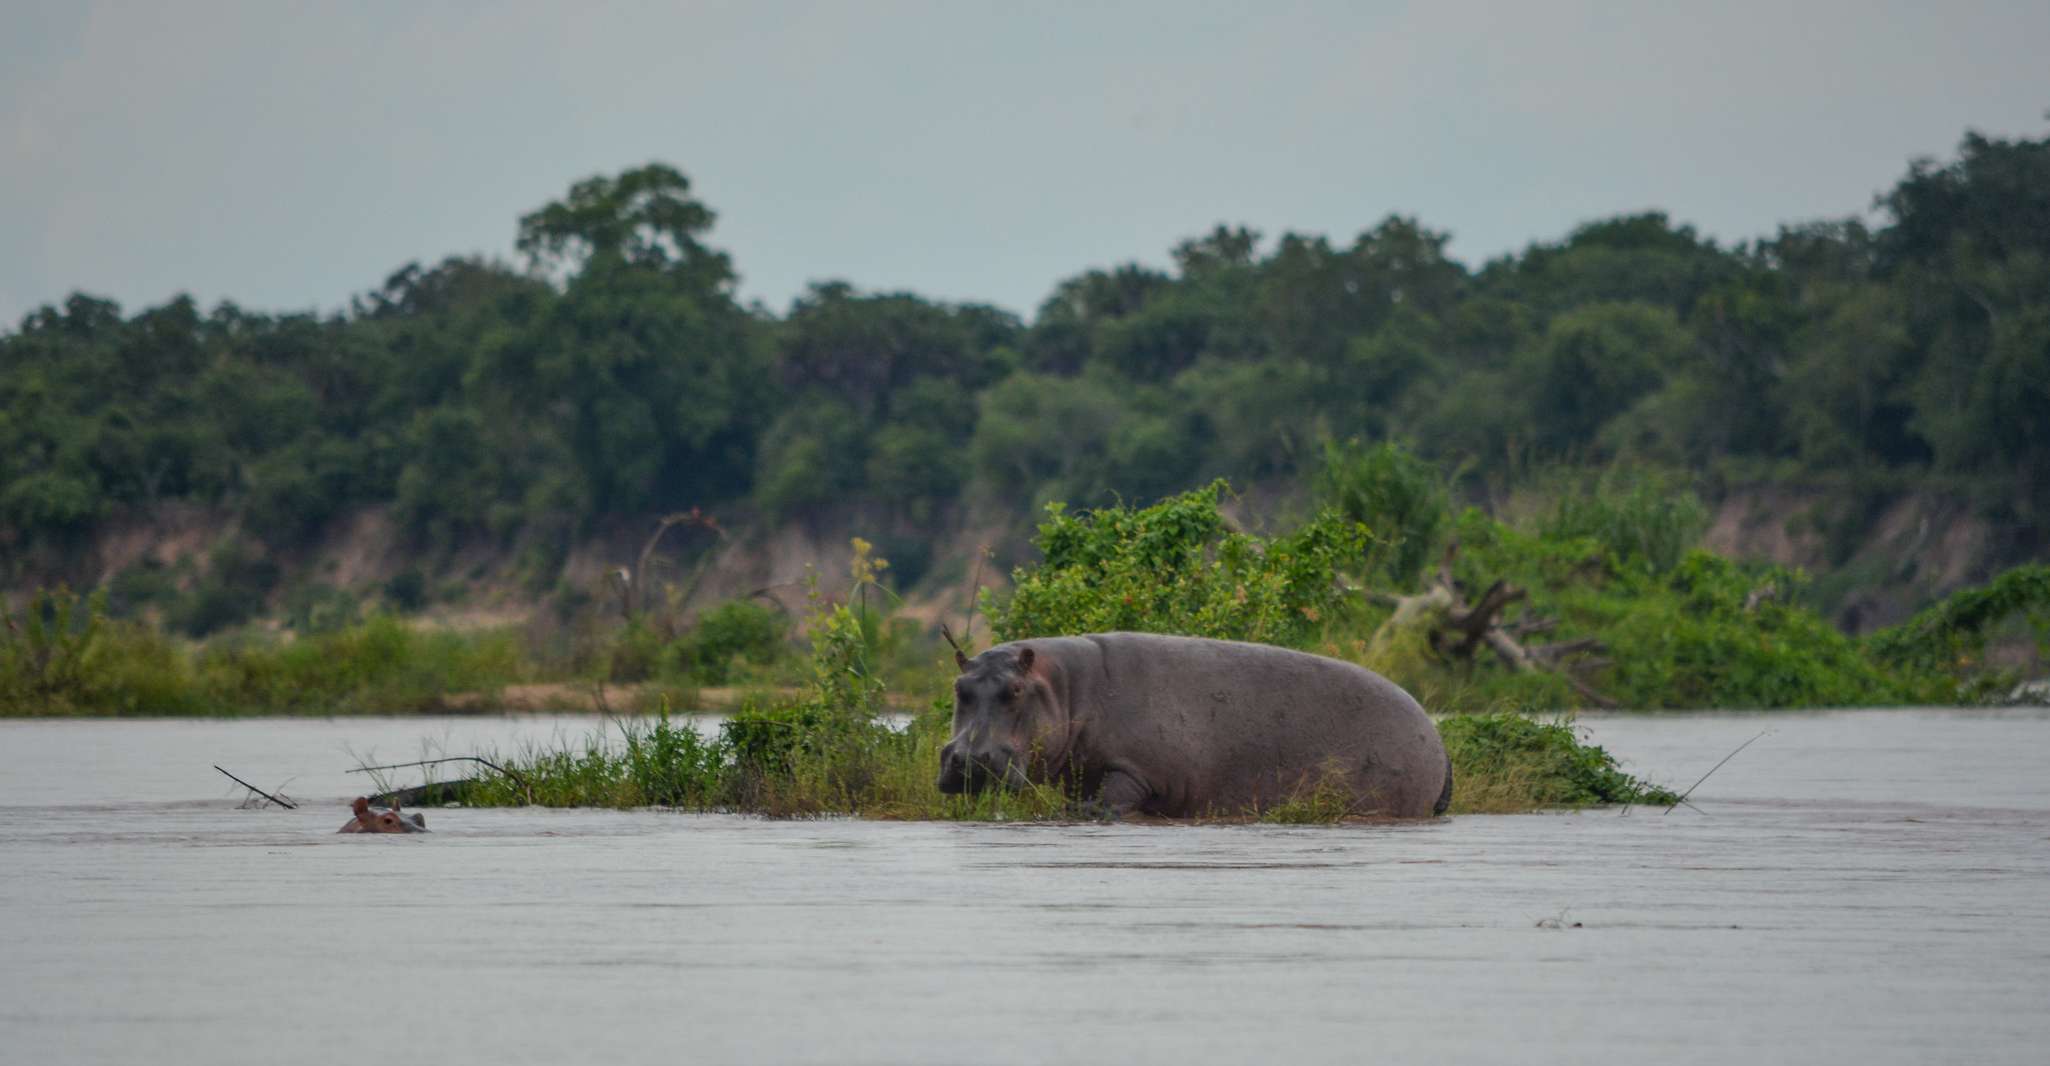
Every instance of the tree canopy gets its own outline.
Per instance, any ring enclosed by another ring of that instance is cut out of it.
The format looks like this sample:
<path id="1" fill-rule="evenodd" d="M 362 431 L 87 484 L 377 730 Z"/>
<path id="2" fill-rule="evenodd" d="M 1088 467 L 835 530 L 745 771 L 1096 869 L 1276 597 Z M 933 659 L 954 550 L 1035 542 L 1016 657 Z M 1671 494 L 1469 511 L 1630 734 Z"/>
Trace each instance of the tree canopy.
<path id="1" fill-rule="evenodd" d="M 339 315 L 267 314 L 180 298 L 132 313 L 82 292 L 35 311 L 0 338 L 0 547 L 69 544 L 118 512 L 180 500 L 235 511 L 246 534 L 273 545 L 304 540 L 356 505 L 387 503 L 422 543 L 447 545 L 537 531 L 563 537 L 604 518 L 696 505 L 737 505 L 774 517 L 859 500 L 922 516 L 981 487 L 1019 510 L 1058 496 L 1080 507 L 1165 496 L 1222 475 L 1241 481 L 1315 476 L 1332 440 L 1405 440 L 1422 456 L 1497 487 L 1542 464 L 1637 461 L 1725 476 L 1917 477 L 1950 487 L 2024 530 L 2050 527 L 2050 141 L 1967 135 L 1952 161 L 1919 160 L 1876 201 L 1877 218 L 1810 221 L 1728 248 L 1657 212 L 1605 218 L 1475 268 L 1449 257 L 1446 233 L 1392 214 L 1348 240 L 1220 226 L 1171 248 L 1171 270 L 1127 263 L 1062 279 L 1028 323 L 996 308 L 818 283 L 781 314 L 737 303 L 733 261 L 711 242 L 716 217 L 677 168 L 657 163 L 585 180 L 517 221 L 522 268 L 471 257 L 403 266 Z"/>

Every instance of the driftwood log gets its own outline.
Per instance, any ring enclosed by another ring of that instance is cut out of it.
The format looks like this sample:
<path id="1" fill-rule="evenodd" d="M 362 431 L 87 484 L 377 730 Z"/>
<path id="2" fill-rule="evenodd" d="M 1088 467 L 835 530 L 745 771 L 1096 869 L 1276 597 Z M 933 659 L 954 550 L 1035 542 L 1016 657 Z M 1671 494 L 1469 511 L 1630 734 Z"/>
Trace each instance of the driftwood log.
<path id="1" fill-rule="evenodd" d="M 421 785 L 384 791 L 369 798 L 372 803 L 388 807 L 421 806 L 463 802 L 471 789 L 481 782 L 476 778 L 460 778 L 444 781 L 430 781 Z M 479 764 L 513 781 L 520 789 L 529 803 L 533 802 L 532 788 L 522 775 L 513 770 L 478 756 L 454 756 L 403 763 L 372 766 L 360 766 L 347 773 L 371 773 L 387 770 L 433 766 L 453 762 L 469 762 Z"/>
<path id="2" fill-rule="evenodd" d="M 374 806 L 398 808 L 410 806 L 423 807 L 463 803 L 470 789 L 480 783 L 475 778 L 458 778 L 380 792 L 368 797 L 369 802 Z"/>
<path id="3" fill-rule="evenodd" d="M 1528 617 L 1504 623 L 1504 609 L 1526 599 L 1527 591 L 1498 579 L 1469 602 L 1465 587 L 1453 577 L 1450 566 L 1458 551 L 1456 542 L 1448 546 L 1431 580 L 1419 594 L 1408 596 L 1375 595 L 1375 600 L 1395 606 L 1387 625 L 1396 629 L 1427 625 L 1426 640 L 1433 653 L 1448 663 L 1471 664 L 1483 645 L 1508 668 L 1516 672 L 1557 674 L 1595 707 L 1614 708 L 1617 704 L 1590 686 L 1577 672 L 1597 670 L 1609 663 L 1596 657 L 1605 650 L 1598 638 L 1586 638 L 1542 644 L 1526 644 L 1526 638 L 1550 631 L 1557 623 L 1551 619 Z"/>

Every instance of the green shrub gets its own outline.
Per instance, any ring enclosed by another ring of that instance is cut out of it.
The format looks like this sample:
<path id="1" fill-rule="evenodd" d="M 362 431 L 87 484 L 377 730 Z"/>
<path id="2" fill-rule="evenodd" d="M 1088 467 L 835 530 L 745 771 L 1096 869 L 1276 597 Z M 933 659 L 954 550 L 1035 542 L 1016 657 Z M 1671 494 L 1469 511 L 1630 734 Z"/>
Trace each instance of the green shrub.
<path id="1" fill-rule="evenodd" d="M 2050 653 L 2050 565 L 2035 563 L 2012 568 L 1985 585 L 1962 589 L 1898 626 L 1873 633 L 1866 645 L 1883 660 L 1913 668 L 1961 673 L 1981 666 L 1988 632 L 2013 615 L 2023 615 L 2032 629 L 2039 647 Z"/>
<path id="2" fill-rule="evenodd" d="M 688 723 L 674 723 L 664 705 L 652 722 L 618 721 L 619 739 L 616 743 L 603 727 L 574 744 L 566 743 L 551 749 L 531 748 L 510 757 L 492 759 L 511 770 L 511 774 L 483 774 L 462 799 L 470 805 L 495 806 L 525 804 L 626 808 L 664 806 L 704 809 L 727 805 L 726 784 L 729 753 L 722 740 L 706 740 Z"/>
<path id="3" fill-rule="evenodd" d="M 105 514 L 109 503 L 96 480 L 54 471 L 40 471 L 8 481 L 0 487 L 0 525 L 55 537 L 69 535 L 90 526 Z"/>
<path id="4" fill-rule="evenodd" d="M 526 675 L 517 635 L 510 631 L 461 632 L 417 629 L 390 615 L 379 613 L 356 626 L 285 642 L 255 634 L 236 641 L 216 641 L 201 652 L 197 662 L 197 682 L 210 709 L 217 713 L 403 713 L 447 709 L 450 696 L 460 693 L 490 693 Z"/>
<path id="5" fill-rule="evenodd" d="M 134 617 L 152 608 L 166 611 L 176 604 L 180 596 L 177 584 L 177 575 L 168 568 L 149 559 L 119 571 L 107 586 L 110 613 L 117 617 Z"/>
<path id="6" fill-rule="evenodd" d="M 1439 723 L 1439 730 L 1454 769 L 1454 811 L 1519 810 L 1539 806 L 1579 806 L 1608 803 L 1672 803 L 1676 797 L 1669 791 L 1648 785 L 1623 772 L 1606 749 L 1580 741 L 1569 720 L 1545 722 L 1515 712 L 1454 716 Z"/>
<path id="7" fill-rule="evenodd" d="M 1591 486 L 1570 488 L 1557 498 L 1551 511 L 1539 525 L 1539 534 L 1554 540 L 1589 539 L 1602 546 L 1624 563 L 1662 572 L 1673 568 L 1706 528 L 1707 511 L 1694 495 L 1653 477 L 1637 478 L 1625 487 L 1612 477 L 1605 477 Z"/>
<path id="8" fill-rule="evenodd" d="M 1448 492 L 1436 469 L 1392 441 L 1369 447 L 1354 439 L 1345 443 L 1325 442 L 1323 464 L 1316 474 L 1316 487 L 1321 502 L 1345 518 L 1374 530 L 1380 539 L 1364 571 L 1401 589 L 1410 589 L 1435 554 L 1450 518 Z"/>
<path id="9" fill-rule="evenodd" d="M 1219 482 L 1136 511 L 1118 506 L 1070 515 L 1061 504 L 1050 505 L 1035 542 L 1044 559 L 1038 567 L 1016 569 L 1010 597 L 983 596 L 998 640 L 1119 630 L 1171 633 L 1299 646 L 1308 641 L 1340 599 L 1336 569 L 1359 558 L 1371 538 L 1363 526 L 1326 511 L 1292 534 L 1268 540 L 1227 529 L 1218 505 L 1226 484 Z"/>
<path id="10" fill-rule="evenodd" d="M 1612 658 L 1610 695 L 1631 707 L 1727 707 L 1760 708 L 1870 705 L 1909 702 L 1928 695 L 1913 679 L 1895 676 L 1861 653 L 1857 643 L 1795 600 L 1796 576 L 1774 567 L 1747 567 L 1703 551 L 1688 552 L 1665 577 L 1624 580 L 1606 594 L 1608 620 L 1601 630 Z"/>
<path id="11" fill-rule="evenodd" d="M 140 624 L 107 619 L 105 591 L 84 598 L 62 588 L 37 592 L 18 615 L 0 611 L 0 714 L 183 714 L 204 712 L 208 706 L 194 685 L 187 656 L 161 633 Z"/>
<path id="12" fill-rule="evenodd" d="M 428 584 L 424 573 L 417 567 L 409 567 L 396 574 L 385 583 L 382 590 L 385 600 L 395 610 L 405 613 L 417 612 L 426 604 Z"/>
<path id="13" fill-rule="evenodd" d="M 128 620 L 107 622 L 86 660 L 91 683 L 88 703 L 72 708 L 84 713 L 132 715 L 194 715 L 218 712 L 197 685 L 189 653 L 160 631 Z"/>
<path id="14" fill-rule="evenodd" d="M 280 571 L 276 564 L 245 542 L 232 539 L 217 547 L 210 556 L 208 568 L 189 593 L 172 611 L 170 620 L 173 626 L 190 636 L 201 637 L 244 623 L 260 612 L 270 591 L 277 583 Z"/>
<path id="15" fill-rule="evenodd" d="M 1799 602 L 1803 578 L 1777 567 L 1740 564 L 1705 551 L 1688 551 L 1663 571 L 1623 561 L 1611 547 L 1592 536 L 1541 535 L 1514 528 L 1471 509 L 1454 523 L 1461 551 L 1453 570 L 1470 590 L 1502 578 L 1529 594 L 1518 610 L 1556 623 L 1544 640 L 1599 639 L 1607 665 L 1592 674 L 1594 687 L 1622 706 L 1639 709 L 1712 707 L 1751 708 L 1893 704 L 1948 699 L 1927 675 L 1891 668 L 1863 653 L 1858 644 Z M 1546 693 L 1530 687 L 1545 675 L 1511 675 L 1485 658 L 1475 667 L 1462 709 L 1488 710 L 1504 706 L 1572 706 L 1574 697 L 1564 685 Z M 1413 690 L 1442 684 L 1430 672 L 1448 672 L 1449 664 L 1424 667 L 1423 675 L 1389 674 Z"/>
<path id="16" fill-rule="evenodd" d="M 619 683 L 633 683 L 647 680 L 655 676 L 671 645 L 670 641 L 641 618 L 633 618 L 613 634 L 605 652 L 604 678 Z"/>
<path id="17" fill-rule="evenodd" d="M 93 693 L 89 661 L 106 627 L 104 591 L 84 598 L 63 587 L 36 592 L 18 614 L 6 612 L 0 602 L 0 704 L 15 713 L 62 713 L 91 703 Z"/>
<path id="18" fill-rule="evenodd" d="M 790 621 L 782 611 L 748 600 L 735 600 L 723 604 L 702 616 L 693 631 L 676 646 L 689 680 L 702 685 L 725 685 L 731 676 L 733 661 L 738 658 L 757 665 L 769 665 L 784 651 Z"/>
<path id="19" fill-rule="evenodd" d="M 344 590 L 322 583 L 309 583 L 294 587 L 285 594 L 283 603 L 286 625 L 301 635 L 333 632 L 356 624 L 360 618 L 356 599 Z"/>

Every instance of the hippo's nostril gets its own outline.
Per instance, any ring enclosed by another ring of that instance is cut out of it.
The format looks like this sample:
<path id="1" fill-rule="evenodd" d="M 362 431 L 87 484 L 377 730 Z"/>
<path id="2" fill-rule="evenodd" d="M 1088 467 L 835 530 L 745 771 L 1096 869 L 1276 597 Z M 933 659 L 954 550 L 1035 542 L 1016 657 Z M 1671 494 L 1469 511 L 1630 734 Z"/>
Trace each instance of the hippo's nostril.
<path id="1" fill-rule="evenodd" d="M 966 790 L 968 786 L 968 767 L 957 746 L 950 742 L 942 748 L 940 762 L 940 775 L 936 784 L 940 792 L 947 793 L 958 793 Z"/>

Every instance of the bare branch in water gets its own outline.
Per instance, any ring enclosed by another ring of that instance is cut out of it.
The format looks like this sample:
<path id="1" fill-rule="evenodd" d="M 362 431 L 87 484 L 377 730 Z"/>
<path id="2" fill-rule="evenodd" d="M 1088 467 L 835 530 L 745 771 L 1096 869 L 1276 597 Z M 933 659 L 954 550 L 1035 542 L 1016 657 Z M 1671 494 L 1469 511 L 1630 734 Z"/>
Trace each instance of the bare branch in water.
<path id="1" fill-rule="evenodd" d="M 394 764 L 371 766 L 366 765 L 347 771 L 348 773 L 371 772 L 404 768 L 421 767 L 459 761 L 468 761 L 478 763 L 507 777 L 517 784 L 531 797 L 531 788 L 522 776 L 515 772 L 490 760 L 475 756 L 454 756 Z"/>
<path id="2" fill-rule="evenodd" d="M 1663 813 L 1669 815 L 1678 805 L 1685 804 L 1698 812 L 1699 808 L 1687 802 L 1689 796 L 1702 783 L 1744 749 L 1771 732 L 1767 730 L 1749 739 L 1728 754 L 1677 798 Z"/>
<path id="3" fill-rule="evenodd" d="M 222 768 L 217 765 L 212 767 L 249 791 L 269 801 L 287 809 L 296 809 L 297 805 L 259 789 Z"/>

